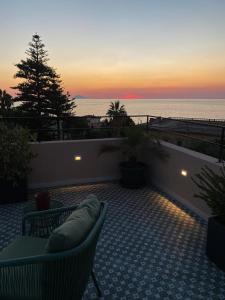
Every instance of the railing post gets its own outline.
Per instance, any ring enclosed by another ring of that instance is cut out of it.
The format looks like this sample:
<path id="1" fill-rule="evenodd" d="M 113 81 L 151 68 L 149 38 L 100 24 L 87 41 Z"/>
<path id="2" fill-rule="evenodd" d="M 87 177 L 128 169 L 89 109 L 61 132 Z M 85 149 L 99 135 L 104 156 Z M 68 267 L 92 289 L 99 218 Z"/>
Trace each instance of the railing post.
<path id="1" fill-rule="evenodd" d="M 224 141 L 225 129 L 223 126 L 221 133 L 220 145 L 219 156 L 219 162 L 222 162 L 223 160 L 223 153 Z"/>

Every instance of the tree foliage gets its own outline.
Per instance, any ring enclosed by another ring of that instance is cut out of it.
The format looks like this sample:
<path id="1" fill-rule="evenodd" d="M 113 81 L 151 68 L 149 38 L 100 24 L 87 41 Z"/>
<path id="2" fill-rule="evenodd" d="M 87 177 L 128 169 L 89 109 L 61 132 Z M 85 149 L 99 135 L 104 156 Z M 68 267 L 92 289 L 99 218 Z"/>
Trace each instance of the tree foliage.
<path id="1" fill-rule="evenodd" d="M 110 106 L 106 114 L 110 117 L 109 121 L 105 121 L 107 125 L 116 129 L 117 128 L 127 127 L 130 126 L 134 126 L 135 124 L 132 119 L 128 116 L 124 105 L 121 105 L 119 99 L 118 101 L 112 102 L 111 101 Z M 120 133 L 118 132 L 117 133 L 113 133 L 117 135 Z M 116 131 L 118 131 L 117 129 Z"/>
<path id="2" fill-rule="evenodd" d="M 216 173 L 207 166 L 206 166 L 202 168 L 200 173 L 195 176 L 195 178 L 192 178 L 193 181 L 200 190 L 200 193 L 196 194 L 195 195 L 196 198 L 199 198 L 204 200 L 212 210 L 215 215 L 220 216 L 221 220 L 225 223 L 225 166 L 221 167 L 220 170 L 220 174 Z"/>
<path id="3" fill-rule="evenodd" d="M 127 115 L 127 113 L 125 109 L 125 106 L 124 105 L 120 105 L 120 101 L 114 101 L 116 102 L 112 102 L 111 101 L 110 106 L 107 112 L 107 116 L 111 117 L 112 118 L 123 115 Z"/>
<path id="4" fill-rule="evenodd" d="M 20 63 L 16 64 L 18 70 L 14 77 L 23 80 L 16 86 L 12 88 L 18 90 L 17 96 L 14 101 L 20 101 L 20 107 L 21 111 L 30 113 L 30 115 L 36 116 L 40 116 L 45 113 L 46 101 L 47 103 L 46 94 L 49 87 L 49 80 L 53 74 L 53 69 L 48 66 L 47 63 L 48 60 L 47 53 L 44 49 L 44 45 L 41 40 L 39 35 L 35 34 L 32 38 L 32 42 L 29 43 L 29 48 L 26 52 L 27 56 L 27 59 L 21 61 Z"/>
<path id="5" fill-rule="evenodd" d="M 134 126 L 136 127 L 125 128 L 123 131 L 124 138 L 119 145 L 114 145 L 106 144 L 101 147 L 100 151 L 100 155 L 104 153 L 111 152 L 120 151 L 124 154 L 126 161 L 131 162 L 134 166 L 140 159 L 141 161 L 141 156 L 145 153 L 147 153 L 153 157 L 156 157 L 162 160 L 166 160 L 168 157 L 168 155 L 162 147 L 156 135 L 152 132 L 146 132 L 142 127 Z"/>
<path id="6" fill-rule="evenodd" d="M 20 102 L 20 111 L 29 113 L 30 116 L 50 116 L 48 115 L 59 116 L 65 114 L 70 114 L 75 106 L 72 100 L 69 99 L 69 95 L 65 93 L 61 85 L 60 77 L 52 67 L 48 66 L 48 55 L 44 45 L 39 35 L 35 34 L 32 38 L 32 42 L 29 43 L 29 48 L 26 52 L 27 58 L 16 65 L 18 70 L 14 77 L 21 79 L 17 86 L 13 87 L 14 89 L 18 90 L 15 100 Z"/>
<path id="7" fill-rule="evenodd" d="M 9 128 L 2 122 L 0 122 L 0 180 L 5 180 L 12 183 L 13 185 L 17 185 L 19 181 L 25 179 L 30 171 L 30 162 L 34 155 L 32 151 L 30 141 L 32 137 L 30 133 L 27 129 L 17 126 Z"/>
<path id="8" fill-rule="evenodd" d="M 32 117 L 28 127 L 38 131 L 38 139 L 41 140 L 51 138 L 53 133 L 52 130 L 57 127 L 58 136 L 60 136 L 60 122 L 59 117 L 67 116 L 73 114 L 73 109 L 76 107 L 73 99 L 70 99 L 69 94 L 64 92 L 64 90 L 61 85 L 60 77 L 56 72 L 56 70 L 48 65 L 48 55 L 44 45 L 39 35 L 34 34 L 26 52 L 27 57 L 26 59 L 22 59 L 20 63 L 16 64 L 18 70 L 14 77 L 21 79 L 17 86 L 12 87 L 18 91 L 15 99 L 19 104 L 17 111 L 28 118 Z M 57 117 L 56 122 L 48 118 L 50 117 Z"/>
<path id="9" fill-rule="evenodd" d="M 70 95 L 69 94 L 64 92 L 63 88 L 61 87 L 61 83 L 60 76 L 55 73 L 53 73 L 49 81 L 49 88 L 47 92 L 47 102 L 46 111 L 49 115 L 57 117 L 70 116 L 73 114 L 73 110 L 74 110 L 76 106 L 74 100 L 75 99 L 70 99 Z"/>
<path id="10" fill-rule="evenodd" d="M 0 88 L 0 115 L 4 117 L 9 115 L 10 114 L 13 103 L 13 99 L 11 95 L 9 94 L 4 90 L 1 90 Z"/>

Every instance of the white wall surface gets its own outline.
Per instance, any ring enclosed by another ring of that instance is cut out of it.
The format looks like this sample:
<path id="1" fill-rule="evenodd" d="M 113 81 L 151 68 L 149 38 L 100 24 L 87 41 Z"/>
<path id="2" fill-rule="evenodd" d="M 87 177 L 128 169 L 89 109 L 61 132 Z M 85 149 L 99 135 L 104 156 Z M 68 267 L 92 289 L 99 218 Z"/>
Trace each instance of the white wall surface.
<path id="1" fill-rule="evenodd" d="M 119 175 L 118 162 L 121 160 L 119 152 L 105 153 L 99 156 L 99 152 L 102 145 L 109 144 L 116 144 L 120 143 L 120 139 L 96 139 L 92 140 L 55 141 L 36 143 L 32 143 L 32 147 L 37 156 L 32 162 L 32 171 L 29 177 L 29 187 L 32 188 L 42 187 L 59 186 L 74 184 L 87 183 L 119 179 Z M 74 161 L 74 156 L 79 155 L 83 158 L 79 161 Z"/>
<path id="2" fill-rule="evenodd" d="M 60 186 L 74 184 L 90 183 L 114 180 L 118 180 L 120 176 L 118 164 L 122 159 L 120 152 L 105 153 L 99 156 L 99 152 L 102 146 L 108 144 L 119 144 L 122 139 L 96 139 L 92 140 L 54 141 L 49 142 L 33 143 L 32 147 L 37 156 L 32 163 L 32 172 L 29 178 L 29 188 Z M 206 165 L 218 172 L 221 165 L 212 157 L 189 150 L 163 141 L 162 145 L 168 153 L 169 157 L 167 161 L 161 161 L 157 159 L 153 159 L 150 153 L 145 156 L 145 161 L 149 166 L 148 180 L 190 208 L 203 217 L 206 218 L 210 215 L 210 211 L 205 202 L 195 198 L 194 195 L 198 190 L 194 183 L 192 182 L 191 177 L 200 172 L 201 168 Z M 81 161 L 74 161 L 74 155 L 79 155 L 82 157 Z M 181 170 L 187 170 L 187 177 L 181 175 Z"/>
<path id="3" fill-rule="evenodd" d="M 162 141 L 162 145 L 165 149 L 169 155 L 168 161 L 161 161 L 157 159 L 152 159 L 150 154 L 147 156 L 146 161 L 150 167 L 148 178 L 153 183 L 161 189 L 189 207 L 204 218 L 207 219 L 211 212 L 209 208 L 204 201 L 201 200 L 194 197 L 195 192 L 196 193 L 200 191 L 196 186 L 191 179 L 194 175 L 200 172 L 202 167 L 206 165 L 212 169 L 216 172 L 218 172 L 221 165 L 218 160 L 209 156 L 181 147 L 168 143 Z M 187 171 L 187 176 L 185 177 L 181 175 L 181 170 Z"/>

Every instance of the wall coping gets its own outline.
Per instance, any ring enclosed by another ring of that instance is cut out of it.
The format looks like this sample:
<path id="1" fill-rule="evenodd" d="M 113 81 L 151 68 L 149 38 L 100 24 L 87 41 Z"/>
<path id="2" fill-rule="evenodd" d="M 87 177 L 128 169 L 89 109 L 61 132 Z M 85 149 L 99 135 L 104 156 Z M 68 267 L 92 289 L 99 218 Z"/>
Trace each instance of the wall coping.
<path id="1" fill-rule="evenodd" d="M 195 151 L 190 149 L 186 148 L 170 143 L 163 141 L 161 141 L 161 144 L 166 147 L 177 151 L 182 152 L 198 159 L 205 161 L 209 163 L 216 164 L 218 166 L 223 166 L 223 163 L 218 161 L 218 159 L 214 157 L 198 152 Z"/>
<path id="2" fill-rule="evenodd" d="M 32 142 L 31 143 L 32 145 L 36 145 L 51 144 L 56 144 L 73 143 L 84 143 L 93 142 L 114 141 L 120 141 L 124 139 L 122 138 L 105 138 L 101 139 L 86 139 L 70 140 L 60 140 L 48 141 Z"/>
<path id="3" fill-rule="evenodd" d="M 182 152 L 196 158 L 204 161 L 208 163 L 215 164 L 218 166 L 222 167 L 223 163 L 218 161 L 218 159 L 214 157 L 198 152 L 193 150 L 164 141 L 160 141 L 161 144 L 166 147 L 179 152 Z M 109 142 L 120 141 L 124 139 L 122 138 L 104 138 L 102 139 L 90 139 L 70 140 L 61 140 L 47 141 L 35 142 L 31 142 L 32 145 L 45 145 L 52 144 L 81 143 L 88 143 L 93 142 L 91 143 L 105 142 Z"/>

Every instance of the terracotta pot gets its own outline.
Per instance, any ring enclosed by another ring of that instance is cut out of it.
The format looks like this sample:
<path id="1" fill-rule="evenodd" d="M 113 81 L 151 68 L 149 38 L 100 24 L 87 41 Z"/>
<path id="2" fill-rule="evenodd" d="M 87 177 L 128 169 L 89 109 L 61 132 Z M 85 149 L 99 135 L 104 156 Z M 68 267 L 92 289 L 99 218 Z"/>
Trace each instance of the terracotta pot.
<path id="1" fill-rule="evenodd" d="M 47 192 L 41 192 L 43 193 L 38 193 L 35 197 L 37 210 L 46 210 L 50 208 L 50 194 Z"/>

